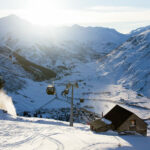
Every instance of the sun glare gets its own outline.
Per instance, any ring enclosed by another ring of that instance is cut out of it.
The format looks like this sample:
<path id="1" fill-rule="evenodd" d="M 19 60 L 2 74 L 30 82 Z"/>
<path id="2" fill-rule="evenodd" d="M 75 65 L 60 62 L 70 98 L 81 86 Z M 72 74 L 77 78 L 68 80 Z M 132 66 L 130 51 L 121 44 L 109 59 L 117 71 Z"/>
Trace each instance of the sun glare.
<path id="1" fill-rule="evenodd" d="M 50 0 L 31 0 L 29 3 L 29 7 L 27 11 L 27 15 L 25 16 L 27 20 L 28 20 L 34 24 L 43 25 L 61 25 L 65 24 L 65 20 L 67 20 L 67 18 L 65 18 L 65 12 L 66 11 L 62 10 L 62 6 L 60 2 L 58 3 L 53 0 L 54 1 Z"/>

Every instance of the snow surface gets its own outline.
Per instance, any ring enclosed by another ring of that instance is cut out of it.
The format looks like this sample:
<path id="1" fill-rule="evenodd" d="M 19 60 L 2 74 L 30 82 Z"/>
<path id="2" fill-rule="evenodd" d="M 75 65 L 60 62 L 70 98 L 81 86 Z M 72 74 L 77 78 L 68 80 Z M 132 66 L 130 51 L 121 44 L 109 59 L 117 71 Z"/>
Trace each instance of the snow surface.
<path id="1" fill-rule="evenodd" d="M 150 144 L 150 133 L 148 130 L 148 136 L 146 137 L 138 135 L 118 135 L 117 133 L 110 131 L 100 134 L 90 131 L 89 126 L 75 123 L 74 127 L 70 127 L 67 122 L 63 122 L 50 119 L 28 118 L 19 117 L 15 118 L 10 116 L 5 115 L 5 117 L 0 115 L 0 150 L 37 150 L 49 150 L 47 149 L 56 150 L 94 150 L 149 150 Z"/>

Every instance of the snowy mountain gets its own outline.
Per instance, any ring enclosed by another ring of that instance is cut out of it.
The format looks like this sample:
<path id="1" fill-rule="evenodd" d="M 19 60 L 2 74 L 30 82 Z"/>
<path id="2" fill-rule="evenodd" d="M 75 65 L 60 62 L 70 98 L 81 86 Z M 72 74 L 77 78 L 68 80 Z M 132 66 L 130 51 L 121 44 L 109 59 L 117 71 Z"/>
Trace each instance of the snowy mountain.
<path id="1" fill-rule="evenodd" d="M 78 82 L 79 88 L 74 91 L 75 98 L 74 103 L 76 108 L 84 108 L 101 115 L 102 112 L 107 112 L 109 108 L 116 104 L 120 104 L 125 105 L 128 109 L 132 108 L 140 114 L 142 118 L 149 118 L 148 114 L 150 107 L 149 99 L 144 96 L 148 96 L 149 76 L 148 77 L 149 63 L 148 57 L 149 37 L 149 30 L 135 35 L 124 35 L 119 33 L 113 29 L 98 27 L 83 27 L 76 25 L 70 27 L 46 28 L 36 27 L 29 23 L 15 16 L 11 16 L 0 19 L 0 23 L 0 75 L 2 75 L 6 81 L 5 88 L 8 95 L 12 97 L 14 103 L 18 114 L 23 115 L 30 113 L 27 115 L 48 118 L 62 119 L 65 115 L 68 116 L 70 111 L 70 101 L 71 93 L 69 93 L 68 97 L 63 97 L 61 94 L 68 82 Z M 52 83 L 54 80 L 57 95 L 51 96 L 46 94 L 46 89 L 47 85 Z M 35 114 L 44 104 L 43 110 L 39 114 Z M 80 98 L 84 98 L 84 103 L 80 103 Z M 140 108 L 143 110 L 141 114 Z M 49 103 L 50 100 L 54 100 L 53 101 Z"/>
<path id="2" fill-rule="evenodd" d="M 0 19 L 0 41 L 1 45 L 7 46 L 11 49 L 27 59 L 35 63 L 49 68 L 50 67 L 58 71 L 60 65 L 64 64 L 63 66 L 68 68 L 72 68 L 72 63 L 81 61 L 85 62 L 90 61 L 94 58 L 98 58 L 106 54 L 118 46 L 129 37 L 120 33 L 113 29 L 98 27 L 83 27 L 76 25 L 69 27 L 58 27 L 54 28 L 54 27 L 49 28 L 49 27 L 45 28 L 37 27 L 13 15 Z"/>
<path id="3" fill-rule="evenodd" d="M 24 81 L 18 78 L 28 78 L 35 81 L 41 81 L 50 79 L 56 77 L 56 73 L 55 72 L 51 70 L 33 63 L 27 60 L 26 59 L 15 52 L 11 51 L 9 48 L 5 47 L 0 47 L 0 75 L 3 76 L 3 77 L 6 82 L 6 86 L 4 87 L 8 90 L 7 91 L 15 91 L 24 87 Z"/>
<path id="4" fill-rule="evenodd" d="M 114 29 L 107 28 L 101 27 L 83 27 L 78 25 L 74 25 L 71 27 L 61 27 L 58 31 L 57 29 L 56 36 L 57 34 L 56 38 L 59 39 L 64 39 L 67 41 L 73 41 L 85 44 L 92 48 L 94 50 L 95 50 L 100 53 L 107 53 L 109 52 L 116 47 L 120 45 L 120 43 L 121 43 L 126 40 L 128 36 L 120 33 L 118 32 Z"/>
<path id="5" fill-rule="evenodd" d="M 108 53 L 106 60 L 100 62 L 99 71 L 100 69 L 100 74 L 104 77 L 114 80 L 114 83 L 122 84 L 126 87 L 130 89 L 131 88 L 135 91 L 142 94 L 147 96 L 150 97 L 150 92 L 148 87 L 150 86 L 150 69 L 149 71 L 150 65 L 150 37 L 150 29 L 146 27 L 141 29 L 141 32 L 139 32 L 132 36 L 124 43 L 119 47 L 118 48 L 113 50 L 109 55 Z"/>
<path id="6" fill-rule="evenodd" d="M 130 36 L 133 36 L 143 32 L 150 29 L 150 26 L 145 26 L 147 27 L 141 27 L 131 31 L 130 34 Z"/>

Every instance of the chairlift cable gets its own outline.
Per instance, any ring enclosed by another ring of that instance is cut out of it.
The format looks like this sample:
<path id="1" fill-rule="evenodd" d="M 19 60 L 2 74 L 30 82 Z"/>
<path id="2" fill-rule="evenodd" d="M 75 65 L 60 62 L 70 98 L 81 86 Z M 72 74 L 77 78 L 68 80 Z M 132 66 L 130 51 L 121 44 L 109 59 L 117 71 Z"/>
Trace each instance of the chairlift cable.
<path id="1" fill-rule="evenodd" d="M 77 108 L 78 107 L 74 104 L 76 107 L 76 109 L 78 112 L 82 112 L 83 115 L 89 120 L 88 116 L 87 116 L 86 112 L 89 113 L 95 114 L 94 115 L 95 117 L 99 117 L 99 114 L 97 114 L 93 112 L 88 112 L 86 109 L 82 108 Z M 61 101 L 62 101 L 62 100 L 70 104 L 71 102 L 65 100 L 60 98 L 57 99 Z"/>
<path id="2" fill-rule="evenodd" d="M 54 101 L 57 97 L 55 95 L 55 97 L 43 105 L 39 107 L 36 111 L 40 110 L 41 108 L 49 104 Z"/>

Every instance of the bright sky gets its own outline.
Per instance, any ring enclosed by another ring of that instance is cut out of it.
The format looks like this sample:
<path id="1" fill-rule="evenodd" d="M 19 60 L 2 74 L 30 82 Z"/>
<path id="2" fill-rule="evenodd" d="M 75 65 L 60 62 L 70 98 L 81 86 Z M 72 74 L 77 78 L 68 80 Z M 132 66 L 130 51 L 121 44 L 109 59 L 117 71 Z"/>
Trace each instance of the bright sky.
<path id="1" fill-rule="evenodd" d="M 139 27 L 144 26 L 150 25 L 150 0 L 0 0 L 0 17 L 6 16 L 11 14 L 15 14 L 35 24 L 46 26 L 47 25 L 59 26 L 62 25 L 69 25 L 78 24 L 84 26 L 100 26 L 114 28 L 121 32 L 126 33 L 130 32 L 130 31 Z"/>

